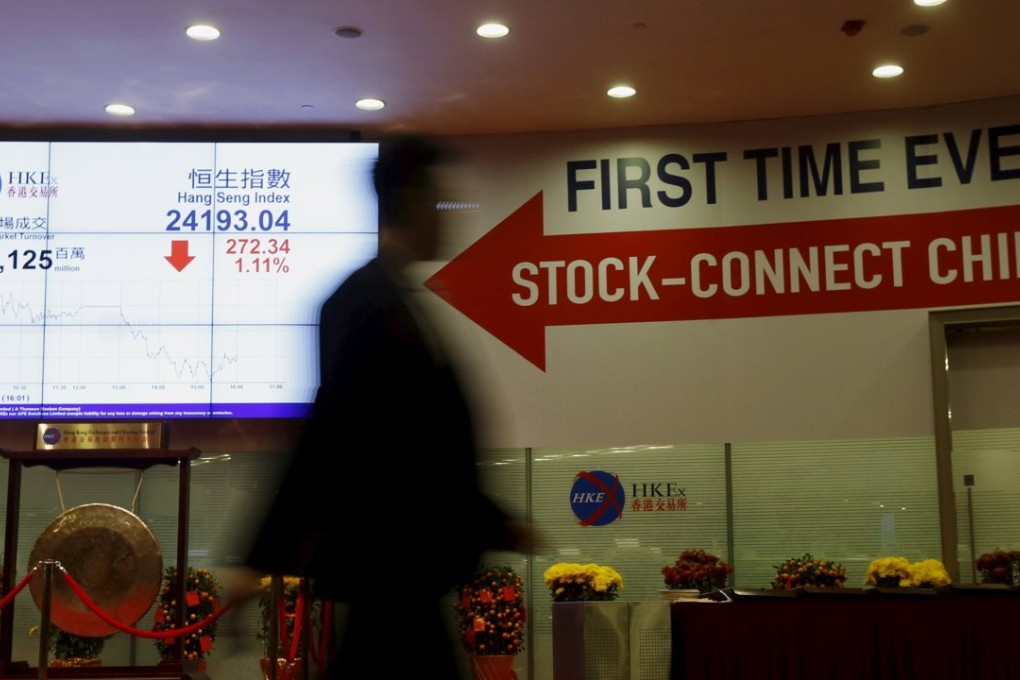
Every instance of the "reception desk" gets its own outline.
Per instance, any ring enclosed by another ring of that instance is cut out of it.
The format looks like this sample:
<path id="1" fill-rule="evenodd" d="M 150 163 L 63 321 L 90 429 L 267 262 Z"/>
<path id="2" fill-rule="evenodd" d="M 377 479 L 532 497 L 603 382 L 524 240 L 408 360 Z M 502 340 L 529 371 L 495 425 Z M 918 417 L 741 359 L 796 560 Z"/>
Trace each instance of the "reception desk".
<path id="1" fill-rule="evenodd" d="M 671 638 L 671 680 L 857 680 L 868 679 L 913 680 L 1020 680 L 1020 598 L 1015 590 L 972 589 L 951 589 L 932 594 L 896 594 L 861 591 L 849 594 L 802 594 L 796 597 L 780 597 L 736 591 L 729 602 L 681 602 L 670 604 Z"/>

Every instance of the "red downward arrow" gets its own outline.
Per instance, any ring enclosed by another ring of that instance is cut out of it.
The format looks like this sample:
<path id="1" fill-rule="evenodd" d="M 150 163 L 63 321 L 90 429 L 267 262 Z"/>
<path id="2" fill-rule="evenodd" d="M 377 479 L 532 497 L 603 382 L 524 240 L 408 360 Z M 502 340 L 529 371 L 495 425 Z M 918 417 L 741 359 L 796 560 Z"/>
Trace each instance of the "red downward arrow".
<path id="1" fill-rule="evenodd" d="M 1002 303 L 1020 300 L 1020 206 L 921 214 L 740 226 L 544 236 L 542 192 L 538 193 L 426 281 L 426 286 L 544 372 L 545 368 L 545 330 L 547 326 L 733 318 Z"/>
<path id="2" fill-rule="evenodd" d="M 171 255 L 164 257 L 179 273 L 196 257 L 189 255 L 189 242 L 186 240 L 173 240 L 171 246 Z"/>

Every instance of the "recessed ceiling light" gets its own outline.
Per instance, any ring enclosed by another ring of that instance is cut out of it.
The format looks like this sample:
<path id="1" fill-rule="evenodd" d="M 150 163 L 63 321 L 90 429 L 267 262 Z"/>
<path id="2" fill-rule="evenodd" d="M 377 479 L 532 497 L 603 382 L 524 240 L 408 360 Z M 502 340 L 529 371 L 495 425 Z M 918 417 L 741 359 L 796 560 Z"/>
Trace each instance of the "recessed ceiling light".
<path id="1" fill-rule="evenodd" d="M 113 103 L 106 105 L 105 110 L 108 114 L 119 116 L 130 116 L 135 114 L 135 109 L 129 105 L 117 103 Z"/>
<path id="2" fill-rule="evenodd" d="M 947 0 L 914 0 L 914 4 L 920 6 L 925 7 L 936 6 L 944 3 Z"/>
<path id="3" fill-rule="evenodd" d="M 893 64 L 888 64 L 877 67 L 872 71 L 874 77 L 881 78 L 891 78 L 899 76 L 903 73 L 903 69 L 901 66 Z"/>
<path id="4" fill-rule="evenodd" d="M 385 103 L 383 100 L 375 98 L 364 98 L 356 101 L 356 107 L 363 110 L 372 111 L 383 109 L 385 107 Z"/>
<path id="5" fill-rule="evenodd" d="M 498 38 L 506 36 L 509 32 L 509 28 L 502 24 L 493 22 L 481 25 L 476 30 L 476 32 L 479 36 L 487 38 Z"/>
<path id="6" fill-rule="evenodd" d="M 606 92 L 608 96 L 616 98 L 627 98 L 635 95 L 636 91 L 633 87 L 625 85 L 619 85 L 611 88 Z"/>
<path id="7" fill-rule="evenodd" d="M 334 34 L 338 37 L 348 39 L 355 39 L 360 37 L 363 35 L 363 31 L 359 28 L 352 26 L 340 26 L 334 29 Z"/>
<path id="8" fill-rule="evenodd" d="M 220 31 L 213 26 L 204 24 L 197 24 L 187 27 L 186 32 L 187 36 L 193 39 L 204 41 L 214 40 L 220 37 Z"/>

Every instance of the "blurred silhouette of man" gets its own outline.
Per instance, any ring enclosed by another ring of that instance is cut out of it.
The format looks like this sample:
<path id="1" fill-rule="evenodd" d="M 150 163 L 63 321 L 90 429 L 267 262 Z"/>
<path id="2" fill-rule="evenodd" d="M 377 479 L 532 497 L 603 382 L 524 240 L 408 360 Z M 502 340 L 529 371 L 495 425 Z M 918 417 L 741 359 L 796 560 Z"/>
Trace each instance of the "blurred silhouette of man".
<path id="1" fill-rule="evenodd" d="M 304 433 L 252 545 L 246 565 L 257 573 L 307 575 L 317 596 L 348 605 L 338 652 L 328 665 L 327 678 L 351 678 L 373 673 L 388 677 L 430 676 L 449 680 L 459 676 L 454 643 L 448 633 L 441 600 L 456 584 L 468 581 L 485 549 L 530 550 L 530 528 L 509 518 L 481 491 L 476 469 L 476 439 L 469 405 L 440 339 L 417 306 L 403 272 L 409 262 L 436 258 L 440 226 L 434 168 L 444 158 L 439 146 L 423 138 L 405 137 L 382 142 L 373 173 L 380 219 L 378 255 L 350 275 L 326 301 L 320 311 L 320 385 Z"/>

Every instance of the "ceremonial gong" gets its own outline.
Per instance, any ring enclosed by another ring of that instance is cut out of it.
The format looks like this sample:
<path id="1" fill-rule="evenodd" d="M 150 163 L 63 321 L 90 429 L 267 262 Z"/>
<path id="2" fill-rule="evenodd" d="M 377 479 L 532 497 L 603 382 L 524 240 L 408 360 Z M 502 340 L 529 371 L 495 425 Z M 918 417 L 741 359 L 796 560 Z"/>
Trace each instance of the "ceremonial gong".
<path id="1" fill-rule="evenodd" d="M 133 625 L 150 609 L 160 588 L 163 565 L 161 552 L 155 537 L 140 518 L 128 510 L 109 504 L 93 503 L 73 507 L 63 512 L 47 526 L 36 541 L 28 564 L 34 565 L 46 560 L 56 561 L 101 610 L 125 625 Z M 62 630 L 79 636 L 100 637 L 114 633 L 117 629 L 91 611 L 58 572 L 54 572 L 51 597 L 51 622 Z M 29 586 L 37 607 L 42 607 L 44 582 L 36 577 Z"/>

